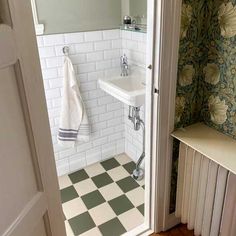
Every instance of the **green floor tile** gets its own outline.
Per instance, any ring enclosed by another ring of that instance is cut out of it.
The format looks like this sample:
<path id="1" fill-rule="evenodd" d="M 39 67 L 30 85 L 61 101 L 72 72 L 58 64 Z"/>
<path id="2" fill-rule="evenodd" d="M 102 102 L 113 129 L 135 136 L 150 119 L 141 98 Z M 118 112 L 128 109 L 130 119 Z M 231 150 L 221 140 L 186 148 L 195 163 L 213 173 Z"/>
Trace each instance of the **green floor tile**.
<path id="1" fill-rule="evenodd" d="M 140 211 L 140 212 L 143 216 L 144 214 L 144 204 L 141 205 L 136 208 Z"/>
<path id="2" fill-rule="evenodd" d="M 72 182 L 72 183 L 76 183 L 84 180 L 88 178 L 89 178 L 89 177 L 85 170 L 83 169 L 81 170 L 80 170 L 68 175 L 70 179 Z"/>
<path id="3" fill-rule="evenodd" d="M 113 199 L 108 202 L 110 206 L 111 206 L 113 210 L 116 214 L 117 215 L 119 215 L 133 208 L 134 208 L 134 206 L 131 202 L 126 196 L 127 195 L 123 195 L 118 197 L 114 199 Z"/>
<path id="4" fill-rule="evenodd" d="M 97 189 L 96 191 L 94 191 L 81 197 L 81 198 L 86 206 L 88 210 L 89 209 L 90 209 L 101 204 L 105 202 L 105 200 L 101 194 Z"/>
<path id="5" fill-rule="evenodd" d="M 105 173 L 98 175 L 91 178 L 97 187 L 100 188 L 113 182 L 112 178 L 106 173 Z"/>
<path id="6" fill-rule="evenodd" d="M 139 184 L 131 177 L 129 176 L 125 178 L 116 182 L 120 188 L 121 188 L 124 193 L 125 193 L 138 187 L 139 187 Z"/>
<path id="7" fill-rule="evenodd" d="M 115 218 L 103 224 L 98 227 L 101 232 L 103 236 L 119 236 L 125 233 L 126 231 L 124 227 L 121 223 L 118 218 Z"/>
<path id="8" fill-rule="evenodd" d="M 119 163 L 115 158 L 111 158 L 111 159 L 104 161 L 100 163 L 104 168 L 106 171 L 107 171 L 121 165 Z"/>
<path id="9" fill-rule="evenodd" d="M 65 188 L 61 190 L 60 189 L 61 195 L 61 199 L 62 203 L 68 202 L 69 201 L 73 199 L 78 197 L 79 196 L 77 192 L 73 186 L 68 186 L 70 187 Z"/>
<path id="10" fill-rule="evenodd" d="M 132 161 L 133 162 L 130 162 L 122 166 L 129 172 L 127 173 L 132 174 L 135 168 L 136 168 L 136 164 Z"/>
<path id="11" fill-rule="evenodd" d="M 68 221 L 71 227 L 73 232 L 75 235 L 79 235 L 95 227 L 96 226 L 93 220 L 89 214 L 90 213 L 86 212 L 84 213 L 73 218 L 72 218 Z"/>

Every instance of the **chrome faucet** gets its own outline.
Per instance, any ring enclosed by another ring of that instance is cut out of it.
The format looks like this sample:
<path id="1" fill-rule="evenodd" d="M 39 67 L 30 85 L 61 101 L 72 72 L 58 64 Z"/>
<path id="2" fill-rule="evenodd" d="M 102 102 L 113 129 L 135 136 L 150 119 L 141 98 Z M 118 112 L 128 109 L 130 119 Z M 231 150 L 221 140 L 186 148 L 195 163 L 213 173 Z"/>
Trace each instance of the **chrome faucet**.
<path id="1" fill-rule="evenodd" d="M 120 57 L 120 61 L 121 71 L 121 76 L 128 76 L 128 59 L 126 55 L 124 53 L 124 55 Z"/>

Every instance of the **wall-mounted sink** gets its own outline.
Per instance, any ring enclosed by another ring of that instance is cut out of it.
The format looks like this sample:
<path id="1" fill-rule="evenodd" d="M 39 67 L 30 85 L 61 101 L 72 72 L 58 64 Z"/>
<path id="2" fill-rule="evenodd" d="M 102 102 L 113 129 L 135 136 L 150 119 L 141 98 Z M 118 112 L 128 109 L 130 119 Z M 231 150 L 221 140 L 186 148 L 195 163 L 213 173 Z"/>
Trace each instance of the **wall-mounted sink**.
<path id="1" fill-rule="evenodd" d="M 106 92 L 119 100 L 124 103 L 131 106 L 138 107 L 144 105 L 145 101 L 145 78 L 140 76 L 141 75 L 130 75 L 132 76 L 127 76 L 123 77 L 119 76 L 110 78 L 100 79 L 98 81 L 100 88 Z"/>

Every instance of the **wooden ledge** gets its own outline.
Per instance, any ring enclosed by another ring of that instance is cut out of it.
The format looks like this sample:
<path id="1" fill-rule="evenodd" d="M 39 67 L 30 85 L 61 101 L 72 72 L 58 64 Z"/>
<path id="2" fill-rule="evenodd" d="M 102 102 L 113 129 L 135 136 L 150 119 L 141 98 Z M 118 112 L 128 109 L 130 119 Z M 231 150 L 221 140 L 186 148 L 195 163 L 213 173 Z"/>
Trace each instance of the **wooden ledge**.
<path id="1" fill-rule="evenodd" d="M 195 124 L 175 131 L 171 134 L 172 136 L 200 153 L 235 174 L 236 174 L 236 140 L 217 131 L 209 127 L 202 123 L 197 123 Z"/>

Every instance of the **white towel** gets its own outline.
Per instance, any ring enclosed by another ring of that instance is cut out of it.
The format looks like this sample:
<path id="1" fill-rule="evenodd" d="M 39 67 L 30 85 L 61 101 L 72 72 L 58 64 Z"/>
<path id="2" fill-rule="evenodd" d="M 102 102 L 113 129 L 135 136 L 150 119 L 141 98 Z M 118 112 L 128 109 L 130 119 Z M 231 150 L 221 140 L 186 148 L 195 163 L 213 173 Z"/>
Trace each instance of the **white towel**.
<path id="1" fill-rule="evenodd" d="M 62 98 L 62 107 L 60 119 L 58 138 L 58 142 L 64 146 L 73 147 L 77 140 L 85 142 L 89 140 L 90 130 L 88 119 L 84 105 L 80 93 L 72 63 L 68 56 L 65 56 L 64 67 L 63 95 Z"/>

